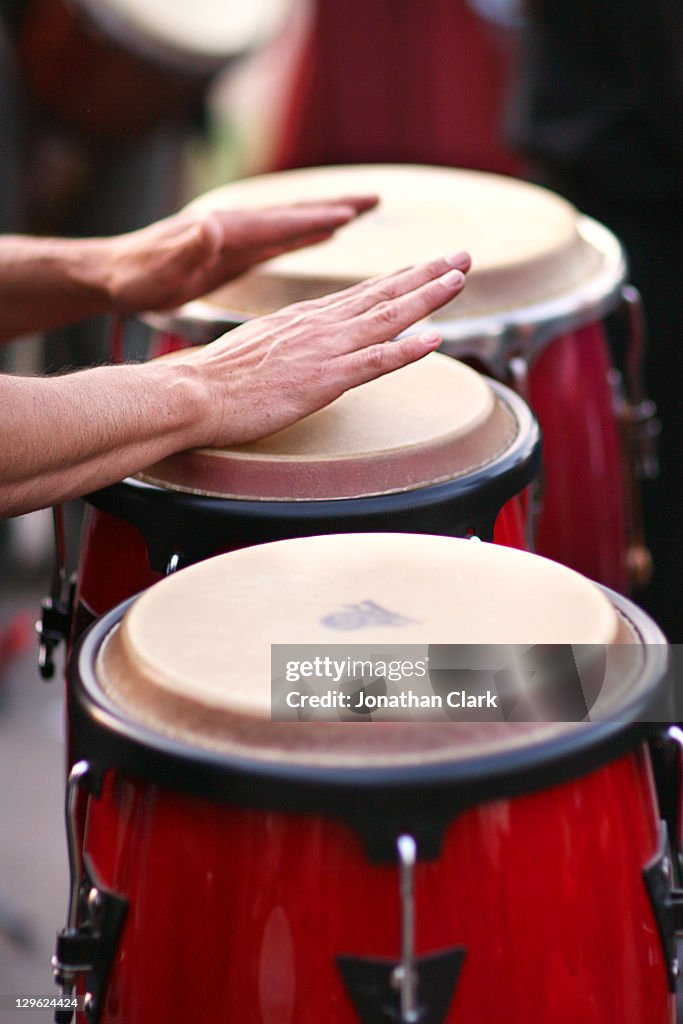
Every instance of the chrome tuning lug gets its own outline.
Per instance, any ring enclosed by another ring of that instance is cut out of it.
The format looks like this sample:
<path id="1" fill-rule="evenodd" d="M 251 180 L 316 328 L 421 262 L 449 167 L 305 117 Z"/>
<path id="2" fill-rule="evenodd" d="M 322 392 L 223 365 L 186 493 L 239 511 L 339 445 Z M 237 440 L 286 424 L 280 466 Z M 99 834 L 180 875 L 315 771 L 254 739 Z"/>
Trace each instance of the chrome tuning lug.
<path id="1" fill-rule="evenodd" d="M 337 964 L 348 993 L 361 1024 L 375 1024 L 379 1021 L 393 1021 L 399 1024 L 444 1024 L 450 1009 L 456 985 L 465 955 L 465 948 L 454 947 L 417 957 L 415 951 L 416 935 L 415 874 L 418 858 L 418 846 L 413 836 L 403 832 L 395 839 L 399 871 L 399 895 L 401 911 L 401 950 L 399 962 L 362 957 L 337 956 Z"/>
<path id="2" fill-rule="evenodd" d="M 110 968 L 117 948 L 127 909 L 127 901 L 119 895 L 107 890 L 97 883 L 85 860 L 79 826 L 79 797 L 91 774 L 91 768 L 87 761 L 79 761 L 71 769 L 67 785 L 65 809 L 70 878 L 70 888 L 66 927 L 57 936 L 56 953 L 52 960 L 53 975 L 65 1002 L 69 1001 L 78 986 L 85 990 L 83 1005 L 88 1022 L 95 1024 L 99 1021 Z M 55 1015 L 56 1024 L 68 1024 L 72 1019 L 73 1009 L 59 1009 Z"/>

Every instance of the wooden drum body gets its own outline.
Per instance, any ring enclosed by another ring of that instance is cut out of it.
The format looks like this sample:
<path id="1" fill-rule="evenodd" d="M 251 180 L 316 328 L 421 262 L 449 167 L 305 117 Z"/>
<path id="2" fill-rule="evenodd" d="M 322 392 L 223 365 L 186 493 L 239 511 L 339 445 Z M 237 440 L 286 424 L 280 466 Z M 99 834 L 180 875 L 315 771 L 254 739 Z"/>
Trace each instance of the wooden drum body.
<path id="1" fill-rule="evenodd" d="M 164 332 L 159 344 L 170 346 L 219 335 L 230 326 L 302 298 L 310 298 L 400 266 L 464 248 L 471 252 L 473 263 L 463 295 L 428 318 L 444 335 L 442 351 L 469 361 L 516 387 L 537 413 L 545 440 L 543 496 L 536 541 L 538 550 L 623 593 L 629 588 L 629 568 L 639 541 L 631 537 L 633 515 L 625 494 L 631 487 L 615 409 L 618 397 L 602 320 L 620 305 L 627 272 L 622 248 L 613 234 L 553 193 L 521 181 L 478 172 L 414 166 L 367 166 L 305 169 L 247 179 L 220 188 L 196 200 L 193 208 L 248 206 L 357 191 L 379 193 L 381 205 L 320 246 L 279 257 L 224 288 L 169 315 L 149 318 Z"/>
<path id="2" fill-rule="evenodd" d="M 98 968 L 78 974 L 79 992 L 90 992 L 101 1024 L 211 1023 L 223 1018 L 260 1024 L 368 1024 L 379 1020 L 538 1024 L 674 1024 L 670 968 L 648 879 L 663 867 L 666 850 L 645 742 L 665 672 L 666 646 L 657 628 L 625 599 L 607 594 L 566 568 L 524 552 L 452 538 L 386 534 L 307 538 L 233 552 L 182 571 L 111 613 L 88 632 L 71 664 L 70 713 L 78 762 L 74 772 L 88 787 L 80 889 L 87 895 L 72 923 L 87 930 L 93 905 L 111 922 Z M 337 644 L 349 644 L 503 644 L 583 644 L 606 652 L 605 684 L 591 708 L 591 721 L 471 720 L 271 721 L 271 643 Z M 347 610 L 371 605 L 385 614 L 350 620 Z"/>

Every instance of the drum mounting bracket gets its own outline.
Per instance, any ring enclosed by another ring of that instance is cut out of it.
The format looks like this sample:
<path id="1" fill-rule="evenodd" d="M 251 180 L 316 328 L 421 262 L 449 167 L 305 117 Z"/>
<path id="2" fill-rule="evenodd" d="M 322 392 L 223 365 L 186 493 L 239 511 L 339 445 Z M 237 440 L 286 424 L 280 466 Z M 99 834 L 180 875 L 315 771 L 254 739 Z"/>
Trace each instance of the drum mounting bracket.
<path id="1" fill-rule="evenodd" d="M 55 505 L 52 510 L 53 526 L 55 542 L 55 562 L 52 575 L 50 596 L 41 600 L 41 618 L 34 624 L 39 641 L 39 672 L 46 681 L 52 679 L 55 671 L 54 660 L 54 652 L 56 647 L 69 636 L 71 625 L 75 591 L 75 580 L 66 578 L 66 546 L 63 509 L 61 505 Z"/>
<path id="2" fill-rule="evenodd" d="M 95 883 L 91 870 L 85 865 L 80 890 L 80 921 L 77 927 L 67 927 L 57 935 L 56 954 L 52 961 L 55 981 L 64 989 L 72 991 L 77 980 L 82 977 L 86 993 L 84 1007 L 88 1021 L 97 1024 L 100 1016 L 110 968 L 116 951 L 127 908 L 127 900 Z M 72 1011 L 59 1011 L 55 1017 L 57 1024 L 68 1024 Z"/>
<path id="3" fill-rule="evenodd" d="M 109 973 L 116 951 L 127 912 L 128 900 L 100 885 L 83 849 L 83 838 L 79 831 L 82 819 L 79 797 L 87 786 L 96 791 L 101 781 L 90 763 L 82 760 L 71 767 L 66 789 L 65 810 L 70 877 L 70 889 L 66 927 L 58 934 L 56 951 L 52 964 L 55 981 L 61 987 L 63 996 L 71 996 L 78 981 L 82 979 L 86 991 L 84 1008 L 89 1024 L 95 1024 L 99 1021 Z M 57 1010 L 55 1017 L 56 1024 L 70 1024 L 73 1010 Z"/>
<path id="4" fill-rule="evenodd" d="M 39 642 L 39 669 L 42 677 L 47 681 L 53 678 L 55 669 L 54 660 L 54 652 L 56 647 L 69 636 L 71 626 L 73 601 L 75 585 L 72 581 L 67 598 L 61 597 L 56 600 L 52 597 L 44 598 L 41 602 L 41 617 L 36 623 L 35 627 Z"/>
<path id="5" fill-rule="evenodd" d="M 429 955 L 415 958 L 415 969 L 419 977 L 420 997 L 414 1016 L 407 1018 L 401 1014 L 400 996 L 395 983 L 396 963 L 379 959 L 337 956 L 337 964 L 361 1024 L 409 1024 L 443 1024 L 449 1013 L 455 987 L 465 956 L 464 948 L 454 947 Z"/>
<path id="6" fill-rule="evenodd" d="M 382 1020 L 396 1024 L 443 1024 L 449 1012 L 455 987 L 465 955 L 464 947 L 451 947 L 423 957 L 415 956 L 415 899 L 414 878 L 417 859 L 417 844 L 413 836 L 406 833 L 397 837 L 396 845 L 399 867 L 399 888 L 401 911 L 401 957 L 398 963 L 378 959 L 338 956 L 337 965 L 346 986 L 347 991 L 362 1024 L 373 1024 Z"/>
<path id="7" fill-rule="evenodd" d="M 677 953 L 677 941 L 683 939 L 683 889 L 675 887 L 675 870 L 666 822 L 662 821 L 660 825 L 660 842 L 658 852 L 643 870 L 643 878 L 653 911 L 664 955 L 670 990 L 673 994 L 678 992 L 681 969 Z"/>

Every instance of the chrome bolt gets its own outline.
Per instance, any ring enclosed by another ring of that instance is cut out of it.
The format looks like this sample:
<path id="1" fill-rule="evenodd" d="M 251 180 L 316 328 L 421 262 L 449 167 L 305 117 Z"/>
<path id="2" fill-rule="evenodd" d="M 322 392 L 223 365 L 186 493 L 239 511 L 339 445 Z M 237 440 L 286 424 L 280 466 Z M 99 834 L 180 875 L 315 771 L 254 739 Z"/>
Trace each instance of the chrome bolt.
<path id="1" fill-rule="evenodd" d="M 89 914 L 93 917 L 100 913 L 102 906 L 102 898 L 101 894 L 97 888 L 93 887 L 89 891 L 87 899 L 87 905 Z"/>

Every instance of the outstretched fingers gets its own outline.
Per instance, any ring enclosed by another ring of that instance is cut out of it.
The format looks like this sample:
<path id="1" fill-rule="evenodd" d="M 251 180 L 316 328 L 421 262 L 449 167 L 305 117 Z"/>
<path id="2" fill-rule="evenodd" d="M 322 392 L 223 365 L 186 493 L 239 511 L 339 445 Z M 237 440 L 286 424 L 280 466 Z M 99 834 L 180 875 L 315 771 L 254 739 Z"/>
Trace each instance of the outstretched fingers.
<path id="1" fill-rule="evenodd" d="M 434 330 L 428 330 L 419 334 L 409 336 L 388 344 L 384 343 L 374 344 L 340 357 L 336 360 L 336 371 L 339 376 L 339 383 L 342 390 L 347 390 L 405 366 L 423 357 L 438 348 L 442 340 L 440 333 Z"/>
<path id="2" fill-rule="evenodd" d="M 470 269 L 471 261 L 468 252 L 458 252 L 432 261 L 403 268 L 390 275 L 370 279 L 320 299 L 311 301 L 310 306 L 339 319 L 349 319 L 360 315 L 376 307 L 383 302 L 391 303 L 396 299 L 454 270 L 464 274 Z"/>
<path id="3" fill-rule="evenodd" d="M 300 201 L 292 205 L 296 208 L 301 208 L 305 209 L 317 205 L 333 205 L 352 206 L 357 213 L 365 212 L 376 207 L 380 201 L 380 196 L 375 193 L 369 193 L 365 194 L 350 194 Z"/>
<path id="4" fill-rule="evenodd" d="M 425 281 L 387 299 L 381 290 L 372 304 L 343 323 L 342 351 L 349 352 L 375 344 L 390 341 L 407 329 L 456 297 L 462 290 L 465 284 L 465 275 L 459 270 L 450 267 Z"/>
<path id="5" fill-rule="evenodd" d="M 368 206 L 360 203 L 360 208 L 352 202 L 340 200 L 332 203 L 324 202 L 294 205 L 287 207 L 274 207 L 240 211 L 212 210 L 203 215 L 208 231 L 212 233 L 220 248 L 227 247 L 231 250 L 237 245 L 254 250 L 263 246 L 275 245 L 323 231 L 332 231 L 347 224 Z"/>

